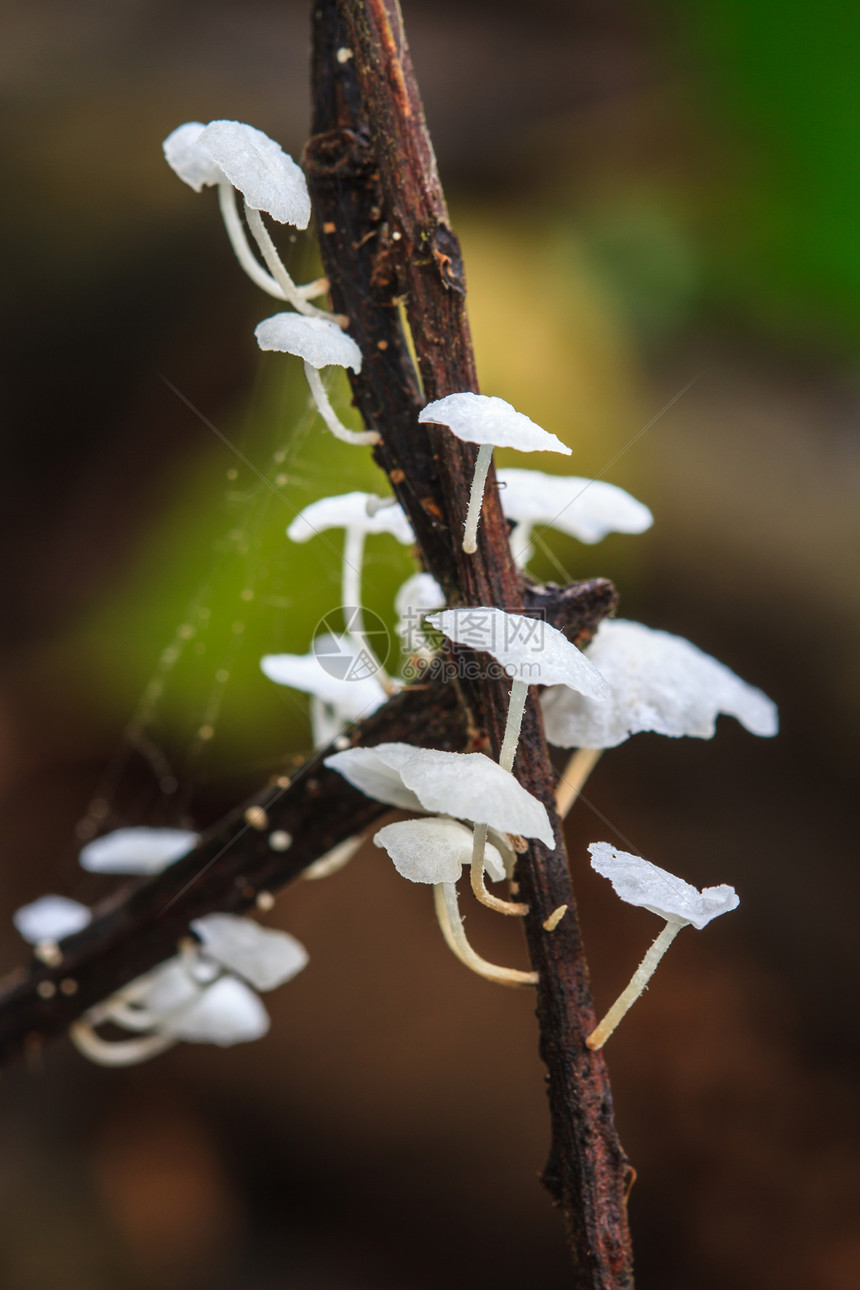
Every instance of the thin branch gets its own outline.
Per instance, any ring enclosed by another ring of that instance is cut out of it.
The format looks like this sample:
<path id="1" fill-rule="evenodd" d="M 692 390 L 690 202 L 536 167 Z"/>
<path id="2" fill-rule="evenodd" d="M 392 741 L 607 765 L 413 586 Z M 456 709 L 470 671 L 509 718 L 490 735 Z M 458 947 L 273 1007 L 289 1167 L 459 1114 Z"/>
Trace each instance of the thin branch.
<path id="1" fill-rule="evenodd" d="M 275 780 L 206 832 L 199 846 L 187 857 L 149 881 L 122 886 L 96 910 L 89 927 L 60 943 L 61 961 L 51 966 L 34 958 L 0 984 L 0 1065 L 63 1034 L 86 1010 L 174 954 L 192 919 L 213 911 L 235 912 L 254 907 L 259 892 L 274 892 L 301 875 L 302 871 L 340 842 L 361 832 L 388 809 L 357 792 L 341 777 L 321 765 L 330 747 L 290 774 L 290 780 Z M 462 705 L 452 686 L 437 683 L 403 692 L 350 732 L 352 742 L 366 745 L 399 740 L 459 751 L 470 747 Z M 526 588 L 531 611 L 546 617 L 575 639 L 588 639 L 614 603 L 614 588 L 602 579 L 565 588 Z M 292 841 L 282 850 L 285 833 Z"/>
<path id="2" fill-rule="evenodd" d="M 351 378 L 354 395 L 366 424 L 382 434 L 376 454 L 413 525 L 426 566 L 445 590 L 450 603 L 495 606 L 522 613 L 522 585 L 512 560 L 493 470 L 489 474 L 476 555 L 463 554 L 460 541 L 477 451 L 440 428 L 418 425 L 415 414 L 424 403 L 454 392 L 478 389 L 465 305 L 465 278 L 459 245 L 450 225 L 396 0 L 318 0 L 314 10 L 314 123 L 306 161 L 334 309 L 350 318 L 350 329 L 366 357 L 361 374 Z M 554 812 L 553 781 L 537 705 L 528 703 L 521 739 L 529 754 L 516 767 L 522 783 L 544 803 L 556 826 L 556 848 L 550 853 L 536 843 L 519 861 L 516 875 L 530 912 L 524 921 L 532 965 L 539 973 L 537 1000 L 541 1052 L 547 1069 L 553 1141 L 543 1181 L 564 1211 L 577 1288 L 615 1290 L 632 1285 L 632 1265 L 625 1209 L 631 1172 L 614 1131 L 610 1085 L 602 1059 L 584 1043 L 595 1023 L 587 968 L 560 829 Z M 460 684 L 471 727 L 498 755 L 507 704 L 506 686 L 486 676 Z M 411 363 L 406 337 L 397 324 L 403 306 L 420 369 L 420 385 Z M 570 911 L 551 934 L 542 924 L 562 904 Z"/>

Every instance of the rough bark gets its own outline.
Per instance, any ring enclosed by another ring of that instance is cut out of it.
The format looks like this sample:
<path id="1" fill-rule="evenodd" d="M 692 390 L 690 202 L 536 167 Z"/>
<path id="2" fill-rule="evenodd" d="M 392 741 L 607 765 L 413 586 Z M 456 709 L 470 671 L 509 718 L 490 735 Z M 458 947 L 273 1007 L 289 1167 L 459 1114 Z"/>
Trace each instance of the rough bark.
<path id="1" fill-rule="evenodd" d="M 349 317 L 350 329 L 367 357 L 361 373 L 351 378 L 355 400 L 366 422 L 383 436 L 376 454 L 413 525 L 426 566 L 445 589 L 450 603 L 523 611 L 522 586 L 512 559 L 493 471 L 488 479 L 475 555 L 462 553 L 461 536 L 476 452 L 442 428 L 420 425 L 415 418 L 421 404 L 457 391 L 479 391 L 465 305 L 465 275 L 458 242 L 451 228 L 396 0 L 319 0 L 314 9 L 314 121 L 306 161 L 334 307 Z M 584 1040 L 595 1024 L 586 963 L 561 830 L 554 814 L 553 780 L 534 692 L 527 708 L 515 770 L 520 781 L 545 804 L 555 824 L 555 850 L 532 844 L 516 868 L 521 897 L 530 905 L 525 927 L 531 964 L 538 971 L 537 1006 L 541 1051 L 547 1071 L 553 1142 L 543 1180 L 564 1213 L 577 1287 L 625 1288 L 633 1283 L 625 1198 L 632 1175 L 614 1131 L 610 1088 L 602 1054 L 589 1052 Z M 498 753 L 508 701 L 507 685 L 486 674 L 461 685 L 472 731 Z M 553 933 L 544 931 L 543 921 L 561 904 L 569 910 Z M 399 321 L 403 309 L 418 362 L 418 380 Z"/>

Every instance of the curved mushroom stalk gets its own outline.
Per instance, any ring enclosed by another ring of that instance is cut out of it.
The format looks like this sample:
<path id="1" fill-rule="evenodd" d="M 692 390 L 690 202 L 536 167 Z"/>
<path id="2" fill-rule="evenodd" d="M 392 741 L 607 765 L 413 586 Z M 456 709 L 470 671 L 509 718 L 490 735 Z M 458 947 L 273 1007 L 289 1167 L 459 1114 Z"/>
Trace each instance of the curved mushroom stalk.
<path id="1" fill-rule="evenodd" d="M 592 868 L 610 880 L 617 895 L 627 903 L 646 908 L 666 920 L 666 926 L 652 944 L 627 986 L 586 1041 L 588 1047 L 594 1050 L 602 1046 L 644 990 L 664 954 L 682 927 L 691 925 L 700 930 L 714 918 L 737 907 L 739 900 L 734 888 L 725 884 L 700 890 L 669 872 L 635 855 L 618 851 L 609 843 L 602 842 L 589 845 Z"/>
<path id="2" fill-rule="evenodd" d="M 283 298 L 303 315 L 334 321 L 334 315 L 309 303 L 302 291 L 296 284 L 287 270 L 263 221 L 260 211 L 251 207 L 246 198 L 245 205 L 245 214 L 248 225 L 274 281 L 283 293 Z"/>
<path id="3" fill-rule="evenodd" d="M 447 945 L 461 962 L 472 971 L 490 981 L 512 987 L 531 986 L 537 984 L 538 976 L 537 972 L 527 972 L 495 965 L 482 958 L 472 947 L 466 937 L 459 909 L 457 890 L 455 883 L 436 883 L 434 887 L 434 904 L 438 921 Z"/>
<path id="4" fill-rule="evenodd" d="M 488 824 L 475 824 L 473 835 L 473 846 L 470 870 L 470 879 L 473 893 L 480 903 L 497 912 L 508 915 L 521 917 L 528 913 L 528 904 L 506 900 L 495 896 L 487 889 L 484 878 L 485 852 L 487 842 Z"/>
<path id="5" fill-rule="evenodd" d="M 322 381 L 319 370 L 305 359 L 304 370 L 312 398 L 324 422 L 333 435 L 343 442 L 357 446 L 374 445 L 380 443 L 380 434 L 375 431 L 354 431 L 345 426 L 339 419 L 332 406 Z"/>
<path id="6" fill-rule="evenodd" d="M 274 277 L 264 269 L 255 256 L 248 241 L 244 225 L 239 215 L 236 200 L 236 191 L 229 181 L 224 180 L 217 185 L 220 212 L 232 248 L 240 265 L 250 279 L 265 292 L 277 300 L 285 301 L 289 298 Z M 329 288 L 328 278 L 321 278 L 301 286 L 294 284 L 296 292 L 301 299 L 307 301 L 325 293 Z M 284 274 L 289 275 L 281 262 Z"/>
<path id="7" fill-rule="evenodd" d="M 69 1031 L 71 1041 L 81 1054 L 97 1064 L 109 1067 L 122 1067 L 141 1063 L 159 1055 L 175 1045 L 179 1038 L 165 1033 L 142 1035 L 132 1039 L 109 1041 L 98 1035 L 90 1022 L 82 1019 L 74 1022 Z"/>

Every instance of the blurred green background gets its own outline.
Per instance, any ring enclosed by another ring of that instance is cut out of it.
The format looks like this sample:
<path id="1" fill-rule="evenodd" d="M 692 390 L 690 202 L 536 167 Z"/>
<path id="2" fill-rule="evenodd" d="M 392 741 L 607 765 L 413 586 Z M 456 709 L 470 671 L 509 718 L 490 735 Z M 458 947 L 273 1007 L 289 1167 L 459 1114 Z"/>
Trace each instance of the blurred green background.
<path id="1" fill-rule="evenodd" d="M 482 390 L 508 399 L 572 446 L 571 472 L 607 475 L 653 508 L 653 531 L 587 548 L 550 533 L 535 574 L 613 577 L 626 615 L 686 635 L 778 700 L 784 728 L 776 742 L 757 741 L 728 721 L 703 745 L 639 736 L 601 762 L 588 801 L 645 854 L 699 884 L 731 881 L 742 894 L 738 914 L 679 944 L 608 1050 L 621 1135 L 639 1173 L 630 1209 L 643 1290 L 854 1289 L 860 1261 L 850 1202 L 856 1170 L 856 1018 L 848 1003 L 854 944 L 853 741 L 860 698 L 856 669 L 860 259 L 858 20 L 850 5 L 762 1 L 678 4 L 406 0 L 405 19 L 456 228 L 463 240 Z M 316 622 L 338 602 L 338 560 L 322 540 L 292 548 L 283 535 L 294 509 L 331 492 L 383 486 L 367 454 L 338 445 L 313 421 L 298 363 L 257 351 L 251 329 L 273 309 L 234 265 L 210 193 L 194 196 L 163 164 L 159 142 L 180 121 L 228 116 L 255 123 L 300 156 L 308 125 L 308 6 L 299 3 L 11 2 L 4 6 L 2 276 L 5 572 L 0 733 L 4 911 L 53 889 L 91 902 L 109 886 L 76 868 L 76 829 L 96 796 L 106 803 L 105 823 L 208 823 L 309 746 L 306 701 L 259 674 L 262 652 L 307 650 Z M 62 1044 L 5 1077 L 0 1105 L 0 1270 L 8 1290 L 250 1290 L 567 1284 L 562 1234 L 537 1181 L 548 1133 L 530 1000 L 473 979 L 443 951 L 426 892 L 399 881 L 379 852 L 363 852 L 340 877 L 287 890 L 270 917 L 308 944 L 310 969 L 268 1001 L 275 1025 L 266 1041 L 227 1052 L 186 1048 L 127 1074 L 90 1069 Z M 585 846 L 608 828 L 586 803 L 570 819 L 569 843 L 599 1007 L 609 1004 L 657 928 L 585 870 Z M 414 567 L 406 550 L 384 537 L 368 542 L 367 603 L 390 624 L 393 591 Z M 522 961 L 518 931 L 474 912 L 469 930 L 489 959 Z M 316 271 L 311 238 L 280 239 L 298 276 Z M 10 970 L 26 953 L 4 917 L 0 954 Z M 207 427 L 204 417 L 278 488 L 279 498 Z M 145 739 L 123 740 L 145 692 Z M 348 418 L 346 385 L 332 395 Z"/>

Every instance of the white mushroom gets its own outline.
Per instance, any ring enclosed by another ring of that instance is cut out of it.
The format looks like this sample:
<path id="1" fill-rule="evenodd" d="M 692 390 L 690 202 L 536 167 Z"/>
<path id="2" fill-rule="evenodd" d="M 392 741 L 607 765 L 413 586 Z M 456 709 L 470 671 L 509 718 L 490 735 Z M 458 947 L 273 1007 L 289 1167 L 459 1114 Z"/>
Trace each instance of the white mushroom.
<path id="1" fill-rule="evenodd" d="M 264 320 L 255 328 L 255 335 L 261 350 L 289 353 L 302 358 L 310 392 L 319 411 L 329 430 L 341 441 L 356 445 L 377 444 L 380 437 L 376 431 L 352 431 L 341 422 L 331 404 L 319 373 L 321 367 L 338 366 L 360 372 L 362 364 L 362 356 L 358 345 L 333 321 L 323 318 L 306 318 L 294 313 L 282 312 Z"/>
<path id="2" fill-rule="evenodd" d="M 197 845 L 200 836 L 192 831 L 168 828 L 151 828 L 142 826 L 117 829 L 85 845 L 79 854 L 79 862 L 85 870 L 97 873 L 152 876 L 160 873 L 186 855 Z"/>
<path id="3" fill-rule="evenodd" d="M 427 749 L 401 743 L 383 743 L 370 748 L 355 748 L 329 755 L 324 764 L 339 773 L 368 796 L 405 809 L 439 813 L 477 823 L 485 823 L 501 832 L 537 838 L 551 848 L 553 844 L 553 832 L 545 807 L 507 771 L 480 752 L 464 754 Z"/>
<path id="4" fill-rule="evenodd" d="M 490 963 L 475 952 L 466 938 L 457 901 L 456 883 L 464 865 L 470 863 L 472 852 L 472 835 L 466 827 L 446 816 L 395 823 L 384 827 L 374 837 L 374 843 L 387 851 L 399 874 L 411 881 L 433 884 L 437 916 L 446 942 L 458 958 L 469 968 L 487 979 L 506 985 L 532 985 L 538 980 L 535 973 L 504 968 Z M 486 849 L 485 864 L 493 880 L 505 878 L 505 866 L 499 851 L 491 844 Z"/>
<path id="5" fill-rule="evenodd" d="M 63 896 L 50 894 L 41 897 L 35 901 L 18 909 L 12 916 L 13 925 L 24 940 L 37 946 L 46 943 L 53 944 L 82 930 L 91 920 L 91 911 L 85 905 Z"/>
<path id="6" fill-rule="evenodd" d="M 600 750 L 616 746 L 637 732 L 651 731 L 672 737 L 712 738 L 719 713 L 735 716 L 752 734 L 774 736 L 778 728 L 777 708 L 765 694 L 741 680 L 727 667 L 682 638 L 626 620 L 604 620 L 585 653 L 609 683 L 613 694 L 608 702 L 601 705 L 563 685 L 546 690 L 541 698 L 547 739 L 556 746 L 578 748 L 564 776 L 570 786 L 563 791 L 568 810 Z"/>
<path id="7" fill-rule="evenodd" d="M 363 658 L 350 638 L 326 633 L 315 638 L 310 652 L 306 655 L 281 654 L 263 656 L 260 664 L 262 672 L 273 682 L 300 690 L 311 695 L 311 723 L 314 747 L 324 747 L 342 731 L 345 724 L 360 720 L 374 712 L 385 702 L 386 694 L 376 675 L 376 664 Z"/>
<path id="8" fill-rule="evenodd" d="M 502 507 L 506 517 L 517 522 L 511 536 L 512 553 L 519 568 L 527 565 L 533 553 L 531 538 L 534 526 L 554 528 L 587 544 L 597 543 L 611 533 L 640 534 L 652 526 L 654 516 L 647 507 L 618 486 L 596 479 L 550 474 L 521 468 L 504 468 L 497 472 Z"/>
<path id="9" fill-rule="evenodd" d="M 499 764 L 506 771 L 512 771 L 529 686 L 565 684 L 588 696 L 596 703 L 605 702 L 611 691 L 600 673 L 561 632 L 543 620 L 509 613 L 494 607 L 452 609 L 429 616 L 428 621 L 452 641 L 477 651 L 488 653 L 500 663 L 512 680 L 508 711 Z M 525 913 L 525 906 L 500 900 L 486 891 L 483 880 L 482 852 L 486 839 L 486 828 L 480 825 L 476 830 L 471 882 L 475 894 L 482 903 L 506 913 Z"/>
<path id="10" fill-rule="evenodd" d="M 293 290 L 289 292 L 259 264 L 250 247 L 236 205 L 234 184 L 208 148 L 200 142 L 201 134 L 209 128 L 198 122 L 189 122 L 178 127 L 163 142 L 165 159 L 177 175 L 198 194 L 204 186 L 217 186 L 220 210 L 231 245 L 241 266 L 254 283 L 276 299 L 294 301 L 297 296 L 304 312 L 306 300 L 325 291 L 328 285 L 325 278 L 299 288 L 293 283 L 269 239 L 270 253 L 277 258 L 279 278 L 287 278 Z M 305 229 L 310 215 L 310 203 L 303 174 L 287 155 L 261 132 L 234 122 L 216 122 L 212 125 L 234 127 L 254 143 L 254 152 L 246 155 L 244 171 L 232 153 L 228 162 L 231 173 L 242 178 L 255 200 L 267 202 L 264 185 L 268 179 L 268 201 L 281 212 L 288 211 L 286 221 Z M 220 129 L 207 137 L 216 152 L 225 152 L 225 132 Z M 256 177 L 248 171 L 248 160 L 263 160 Z M 289 212 L 299 217 L 292 220 Z M 270 209 L 265 204 L 258 209 Z M 276 219 L 281 217 L 270 210 Z"/>
<path id="11" fill-rule="evenodd" d="M 244 978 L 254 989 L 266 991 L 271 990 L 295 977 L 308 964 L 308 953 L 296 938 L 280 930 L 263 927 L 250 918 L 223 913 L 211 913 L 191 922 L 190 928 L 200 939 L 206 957 Z"/>
<path id="12" fill-rule="evenodd" d="M 444 608 L 446 596 L 432 575 L 426 572 L 420 572 L 410 576 L 401 586 L 396 593 L 394 605 L 398 617 L 397 632 L 401 638 L 403 651 L 409 656 L 424 659 L 432 656 L 431 647 L 421 627 L 424 617 L 430 612 Z"/>
<path id="13" fill-rule="evenodd" d="M 569 455 L 571 450 L 554 435 L 544 430 L 501 398 L 465 392 L 448 395 L 425 406 L 419 414 L 419 422 L 447 426 L 455 436 L 463 441 L 480 445 L 476 463 L 464 531 L 463 550 L 472 554 L 476 549 L 476 537 L 485 483 L 494 447 L 509 447 L 524 451 L 554 451 Z"/>
<path id="14" fill-rule="evenodd" d="M 610 844 L 603 842 L 590 845 L 591 863 L 596 872 L 609 879 L 620 898 L 630 904 L 643 907 L 666 920 L 666 927 L 655 940 L 628 985 L 586 1041 L 592 1050 L 602 1046 L 647 985 L 660 960 L 681 928 L 691 925 L 700 930 L 714 918 L 737 907 L 740 901 L 734 888 L 725 884 L 700 891 L 683 880 L 640 857 L 619 851 Z"/>
<path id="15" fill-rule="evenodd" d="M 364 651 L 375 664 L 380 680 L 389 693 L 393 688 L 368 640 L 363 617 L 361 579 L 365 543 L 367 535 L 385 533 L 392 535 L 404 546 L 414 542 L 414 534 L 408 519 L 399 504 L 369 509 L 378 499 L 372 494 L 353 492 L 343 495 L 320 499 L 310 504 L 299 513 L 287 529 L 287 535 L 292 541 L 302 542 L 329 530 L 342 528 L 345 534 L 343 554 L 341 596 L 346 628 L 360 653 Z"/>

